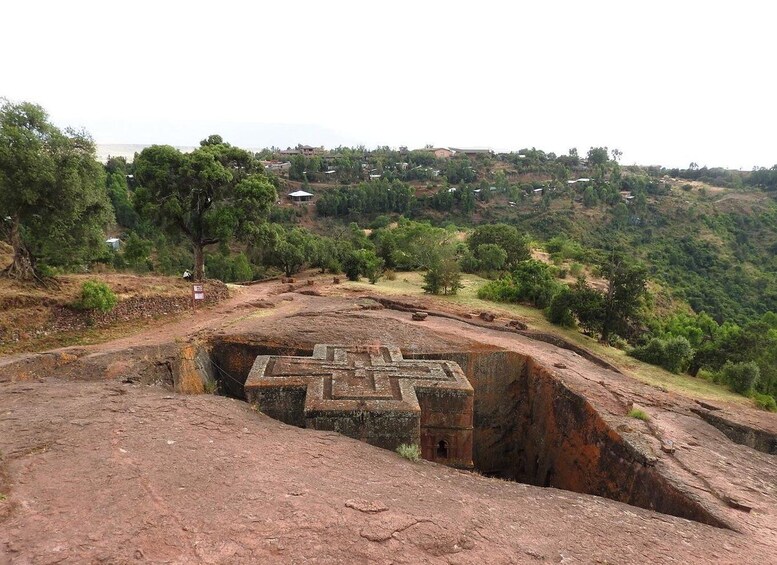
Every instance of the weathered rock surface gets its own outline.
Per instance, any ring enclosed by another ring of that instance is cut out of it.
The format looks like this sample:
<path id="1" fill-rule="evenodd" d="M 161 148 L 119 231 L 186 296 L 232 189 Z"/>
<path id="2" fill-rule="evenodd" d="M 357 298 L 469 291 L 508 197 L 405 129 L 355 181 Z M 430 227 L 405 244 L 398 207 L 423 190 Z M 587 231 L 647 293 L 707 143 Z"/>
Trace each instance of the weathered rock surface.
<path id="1" fill-rule="evenodd" d="M 734 441 L 693 411 L 700 403 L 644 384 L 564 347 L 515 333 L 501 324 L 488 330 L 481 321 L 433 315 L 423 325 L 411 323 L 406 312 L 366 309 L 354 299 L 280 294 L 287 286 L 278 282 L 250 287 L 244 294 L 196 317 L 100 346 L 0 359 L 0 549 L 0 562 L 266 562 L 516 563 L 539 560 L 550 562 L 685 562 L 765 563 L 777 552 L 777 490 L 774 456 Z M 394 344 L 409 358 L 457 360 L 475 389 L 473 459 L 483 472 L 600 495 L 732 528 L 719 528 L 597 497 L 492 479 L 424 462 L 415 465 L 394 454 L 335 434 L 286 426 L 255 412 L 245 403 L 211 395 L 185 396 L 169 392 L 185 384 L 194 391 L 214 377 L 238 396 L 256 355 L 310 355 L 314 343 Z M 715 401 L 715 414 L 750 429 L 771 433 L 777 421 L 773 415 Z M 631 404 L 642 406 L 652 418 L 647 423 L 625 416 Z M 268 301 L 274 308 L 243 308 L 256 300 Z M 211 359 L 211 376 L 198 360 L 204 353 Z"/>
<path id="2" fill-rule="evenodd" d="M 426 462 L 412 464 L 397 455 L 333 433 L 299 429 L 268 419 L 240 401 L 207 395 L 185 396 L 139 385 L 51 381 L 0 383 L 0 448 L 3 454 L 0 478 L 0 561 L 14 563 L 62 562 L 291 563 L 314 561 L 325 563 L 519 563 L 536 560 L 578 562 L 705 562 L 762 563 L 772 549 L 764 544 L 768 541 L 588 496 L 491 479 Z"/>

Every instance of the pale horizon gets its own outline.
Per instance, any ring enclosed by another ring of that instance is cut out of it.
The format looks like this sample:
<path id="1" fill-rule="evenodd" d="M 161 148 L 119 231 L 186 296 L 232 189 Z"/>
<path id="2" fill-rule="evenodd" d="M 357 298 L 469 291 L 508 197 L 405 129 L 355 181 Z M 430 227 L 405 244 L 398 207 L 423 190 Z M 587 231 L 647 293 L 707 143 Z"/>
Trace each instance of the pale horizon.
<path id="1" fill-rule="evenodd" d="M 14 101 L 25 100 L 43 105 L 57 125 L 85 128 L 99 144 L 196 146 L 205 136 L 216 133 L 232 144 L 252 148 L 306 144 L 331 148 L 339 145 L 486 147 L 502 152 L 531 147 L 564 155 L 574 146 L 582 154 L 595 145 L 623 151 L 622 164 L 722 167 L 747 170 L 777 164 L 777 147 L 773 140 L 777 117 L 772 98 L 772 25 L 777 8 L 758 2 L 569 2 L 561 1 L 530 5 L 489 2 L 394 2 L 390 4 L 345 2 L 248 5 L 228 0 L 218 3 L 137 1 L 128 9 L 100 2 L 12 2 L 4 10 L 8 23 L 0 39 L 0 49 L 7 54 L 0 79 L 0 95 Z M 35 20 L 34 36 L 26 24 Z"/>

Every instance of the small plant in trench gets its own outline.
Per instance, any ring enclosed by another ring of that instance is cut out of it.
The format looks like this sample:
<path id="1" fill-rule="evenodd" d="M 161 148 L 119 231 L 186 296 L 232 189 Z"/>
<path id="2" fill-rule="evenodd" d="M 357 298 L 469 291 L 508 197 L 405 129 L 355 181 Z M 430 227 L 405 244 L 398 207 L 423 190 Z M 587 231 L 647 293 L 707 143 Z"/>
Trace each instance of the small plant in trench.
<path id="1" fill-rule="evenodd" d="M 402 444 L 395 450 L 399 455 L 413 462 L 419 461 L 421 457 L 421 452 L 419 446 L 415 444 Z"/>
<path id="2" fill-rule="evenodd" d="M 218 382 L 214 380 L 209 379 L 204 382 L 204 392 L 207 394 L 218 394 Z"/>
<path id="3" fill-rule="evenodd" d="M 644 421 L 648 421 L 650 419 L 648 414 L 644 411 L 637 408 L 633 408 L 629 411 L 628 416 Z"/>

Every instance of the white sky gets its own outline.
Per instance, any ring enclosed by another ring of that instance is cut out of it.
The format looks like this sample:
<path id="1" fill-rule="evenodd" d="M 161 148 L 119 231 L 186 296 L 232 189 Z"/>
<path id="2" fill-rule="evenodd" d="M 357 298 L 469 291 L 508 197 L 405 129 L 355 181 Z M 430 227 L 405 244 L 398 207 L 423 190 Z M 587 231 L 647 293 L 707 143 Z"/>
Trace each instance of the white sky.
<path id="1" fill-rule="evenodd" d="M 777 4 L 769 1 L 537 1 L 307 1 L 271 2 L 135 0 L 131 2 L 3 0 L 0 10 L 0 96 L 40 103 L 59 125 L 85 126 L 99 143 L 163 143 L 194 146 L 209 133 L 220 133 L 229 142 L 248 147 L 305 143 L 313 145 L 467 146 L 511 150 L 532 146 L 561 154 L 576 146 L 583 155 L 591 145 L 622 149 L 624 163 L 723 166 L 748 169 L 777 163 L 777 99 L 775 89 Z"/>

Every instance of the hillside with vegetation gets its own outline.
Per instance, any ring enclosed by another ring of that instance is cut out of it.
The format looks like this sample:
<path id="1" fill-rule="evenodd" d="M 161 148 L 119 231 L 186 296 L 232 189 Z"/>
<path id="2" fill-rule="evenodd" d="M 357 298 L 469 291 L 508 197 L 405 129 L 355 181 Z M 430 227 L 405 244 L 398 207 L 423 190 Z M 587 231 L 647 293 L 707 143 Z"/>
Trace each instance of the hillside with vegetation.
<path id="1" fill-rule="evenodd" d="M 129 160 L 117 156 L 100 165 L 88 135 L 57 130 L 37 105 L 6 103 L 0 111 L 0 212 L 4 240 L 10 245 L 4 276 L 24 284 L 53 285 L 60 274 L 102 271 L 179 276 L 183 273 L 241 283 L 312 268 L 370 282 L 396 279 L 398 272 L 417 271 L 427 294 L 454 295 L 461 286 L 462 272 L 477 275 L 479 300 L 534 307 L 558 327 L 575 330 L 666 370 L 720 383 L 773 409 L 777 385 L 777 166 L 744 172 L 690 165 L 685 170 L 621 165 L 619 151 L 601 147 L 559 155 L 532 148 L 509 153 L 461 150 L 354 148 L 245 151 L 213 134 L 189 153 L 167 146 L 151 146 Z M 293 202 L 289 193 L 306 192 L 305 202 Z"/>

